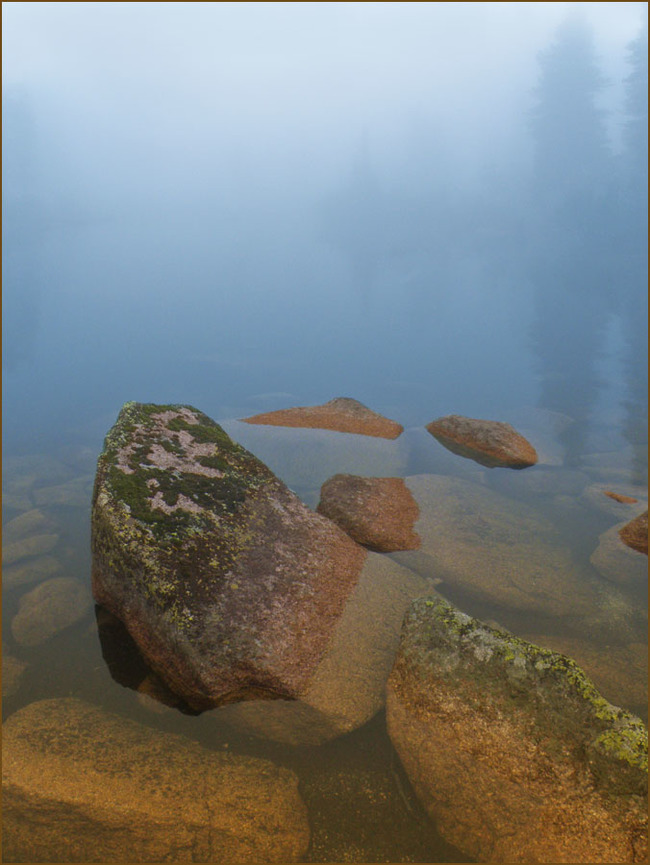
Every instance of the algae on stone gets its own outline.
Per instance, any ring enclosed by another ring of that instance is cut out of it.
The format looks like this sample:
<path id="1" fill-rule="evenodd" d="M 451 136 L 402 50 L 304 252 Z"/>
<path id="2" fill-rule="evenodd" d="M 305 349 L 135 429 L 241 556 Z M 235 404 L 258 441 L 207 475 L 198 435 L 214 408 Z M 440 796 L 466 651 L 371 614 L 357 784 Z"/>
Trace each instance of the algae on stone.
<path id="1" fill-rule="evenodd" d="M 399 653 L 389 681 L 387 711 L 389 733 L 422 803 L 434 818 L 442 835 L 479 861 L 643 862 L 647 829 L 647 730 L 641 720 L 606 701 L 574 660 L 488 626 L 438 599 L 420 599 L 412 605 L 405 619 Z"/>

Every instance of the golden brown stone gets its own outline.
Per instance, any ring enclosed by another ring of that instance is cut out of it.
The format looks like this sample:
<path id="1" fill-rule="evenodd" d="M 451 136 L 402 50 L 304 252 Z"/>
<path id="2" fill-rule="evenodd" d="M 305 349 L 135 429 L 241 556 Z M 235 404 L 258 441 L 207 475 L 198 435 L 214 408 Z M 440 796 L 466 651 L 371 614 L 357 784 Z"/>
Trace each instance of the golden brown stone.
<path id="1" fill-rule="evenodd" d="M 321 488 L 321 497 L 317 511 L 332 520 L 351 536 L 356 542 L 378 552 L 387 552 L 418 549 L 421 543 L 420 537 L 414 532 L 413 527 L 419 515 L 419 508 L 402 478 L 371 478 L 342 474 L 330 478 Z"/>
<path id="2" fill-rule="evenodd" d="M 647 731 L 640 720 L 605 701 L 574 661 L 486 626 L 440 601 L 415 601 L 405 619 L 400 650 L 387 687 L 387 718 L 389 733 L 419 799 L 432 816 L 443 837 L 481 862 L 514 862 L 616 863 L 645 861 L 647 841 Z"/>
<path id="3" fill-rule="evenodd" d="M 181 736 L 156 731 L 69 697 L 32 703 L 9 718 L 3 726 L 3 862 L 191 862 L 246 863 L 302 861 L 309 842 L 309 825 L 294 773 L 267 760 L 208 750 Z"/>
<path id="4" fill-rule="evenodd" d="M 403 426 L 369 409 L 354 399 L 339 397 L 319 406 L 305 407 L 298 407 L 261 414 L 242 419 L 245 423 L 293 427 L 326 429 L 336 431 L 390 439 L 396 439 L 403 431 Z"/>

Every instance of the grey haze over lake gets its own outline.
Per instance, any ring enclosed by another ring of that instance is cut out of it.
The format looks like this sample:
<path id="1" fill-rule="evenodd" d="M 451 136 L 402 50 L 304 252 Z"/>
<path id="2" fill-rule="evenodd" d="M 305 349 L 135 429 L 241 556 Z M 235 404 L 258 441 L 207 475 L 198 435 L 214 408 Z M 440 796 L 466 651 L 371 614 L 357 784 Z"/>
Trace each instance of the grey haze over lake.
<path id="1" fill-rule="evenodd" d="M 3 577 L 4 653 L 14 686 L 3 705 L 7 716 L 44 699 L 72 697 L 217 749 L 268 757 L 297 772 L 313 832 L 308 861 L 467 861 L 464 853 L 445 843 L 408 790 L 381 711 L 363 727 L 320 748 L 297 749 L 253 737 L 215 711 L 195 716 L 154 702 L 151 674 L 124 627 L 90 603 L 90 502 L 101 443 L 125 401 L 190 404 L 220 423 L 313 509 L 324 481 L 338 473 L 401 478 L 432 485 L 432 519 L 445 540 L 411 556 L 407 565 L 466 613 L 575 658 L 607 699 L 647 719 L 647 559 L 620 543 L 618 526 L 647 507 L 647 5 L 639 2 L 393 3 L 53 3 L 3 2 L 3 529 L 12 548 Z M 510 423 L 537 448 L 539 463 L 522 471 L 485 467 L 444 448 L 423 427 L 449 414 Z M 396 440 L 240 423 L 251 415 L 325 403 L 337 397 L 350 397 L 406 427 Z M 19 623 L 56 579 L 87 598 L 76 620 L 37 645 L 21 644 Z M 521 583 L 528 606 L 508 603 L 497 569 Z M 543 570 L 551 606 L 535 605 L 536 571 Z"/>
<path id="2" fill-rule="evenodd" d="M 538 251 L 540 196 L 535 181 L 535 135 L 530 123 L 540 79 L 540 58 L 566 20 L 581 28 L 604 83 L 593 95 L 612 158 L 593 170 L 611 170 L 624 148 L 624 81 L 630 70 L 625 48 L 644 28 L 645 5 L 640 3 L 290 3 L 8 3 L 3 6 L 4 169 L 5 449 L 91 425 L 98 434 L 126 399 L 193 402 L 216 416 L 248 412 L 256 394 L 283 392 L 302 405 L 345 393 L 419 423 L 449 409 L 477 416 L 539 399 L 540 369 L 529 339 L 537 301 L 558 284 L 532 284 L 532 256 L 556 260 L 549 238 Z M 610 377 L 628 339 L 612 311 L 589 327 L 598 345 L 579 345 L 561 363 L 603 363 Z M 572 280 L 551 316 L 561 332 L 569 334 L 585 311 L 578 280 Z M 559 141 L 552 145 L 572 177 L 575 155 Z"/>

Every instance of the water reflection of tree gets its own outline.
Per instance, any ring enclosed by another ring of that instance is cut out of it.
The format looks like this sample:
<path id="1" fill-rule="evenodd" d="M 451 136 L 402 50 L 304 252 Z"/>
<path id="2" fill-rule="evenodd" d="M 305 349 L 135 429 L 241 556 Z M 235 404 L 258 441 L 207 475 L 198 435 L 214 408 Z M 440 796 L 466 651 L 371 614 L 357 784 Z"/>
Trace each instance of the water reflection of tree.
<path id="1" fill-rule="evenodd" d="M 634 241 L 621 220 L 629 220 L 621 206 L 621 173 L 610 150 L 603 117 L 595 102 L 605 83 L 600 75 L 589 31 L 575 20 L 562 26 L 553 45 L 540 55 L 540 78 L 530 124 L 536 147 L 529 230 L 534 237 L 529 271 L 536 296 L 532 338 L 541 384 L 540 405 L 569 415 L 578 421 L 564 432 L 568 463 L 575 462 L 584 451 L 589 426 L 602 384 L 597 369 L 606 330 L 613 316 L 622 316 L 623 323 L 632 327 L 634 321 L 625 315 L 639 303 L 639 268 L 633 266 L 634 274 L 626 274 L 631 255 L 638 255 L 639 237 Z M 628 401 L 638 407 L 643 403 L 638 385 L 627 382 Z M 637 325 L 625 334 L 628 344 L 639 350 L 640 329 Z"/>
<path id="2" fill-rule="evenodd" d="M 386 202 L 377 174 L 371 162 L 367 137 L 364 138 L 353 162 L 346 182 L 337 190 L 332 192 L 323 204 L 321 216 L 323 237 L 342 253 L 350 268 L 353 285 L 364 302 L 368 302 L 372 295 L 377 272 L 384 257 L 389 231 L 387 223 Z"/>
<path id="3" fill-rule="evenodd" d="M 35 124 L 26 100 L 22 95 L 4 92 L 2 105 L 3 123 L 2 183 L 3 191 L 2 250 L 3 346 L 3 367 L 10 370 L 24 362 L 34 351 L 40 304 L 39 275 L 39 255 L 43 226 L 37 195 L 36 172 L 36 139 Z"/>
<path id="4" fill-rule="evenodd" d="M 633 470 L 634 480 L 641 483 L 647 482 L 647 452 L 648 438 L 647 405 L 648 383 L 648 292 L 648 55 L 647 32 L 643 31 L 628 47 L 629 74 L 625 81 L 625 121 L 623 133 L 624 148 L 620 168 L 620 187 L 619 206 L 617 211 L 621 252 L 620 284 L 621 312 L 626 334 L 626 355 L 624 360 L 626 379 L 624 434 L 633 449 Z"/>

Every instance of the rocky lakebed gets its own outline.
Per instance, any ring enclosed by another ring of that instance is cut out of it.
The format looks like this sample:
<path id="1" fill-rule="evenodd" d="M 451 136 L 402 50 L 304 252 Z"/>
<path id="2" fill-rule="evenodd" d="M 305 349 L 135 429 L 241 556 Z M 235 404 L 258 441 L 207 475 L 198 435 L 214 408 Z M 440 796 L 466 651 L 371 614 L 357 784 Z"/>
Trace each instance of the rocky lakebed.
<path id="1" fill-rule="evenodd" d="M 620 451 L 593 450 L 578 465 L 564 466 L 561 435 L 572 419 L 539 409 L 523 409 L 498 422 L 449 415 L 407 430 L 351 398 L 217 422 L 193 406 L 125 403 L 100 452 L 68 445 L 47 454 L 6 457 L 3 475 L 3 862 L 644 862 L 647 857 L 647 487 L 631 482 Z"/>

